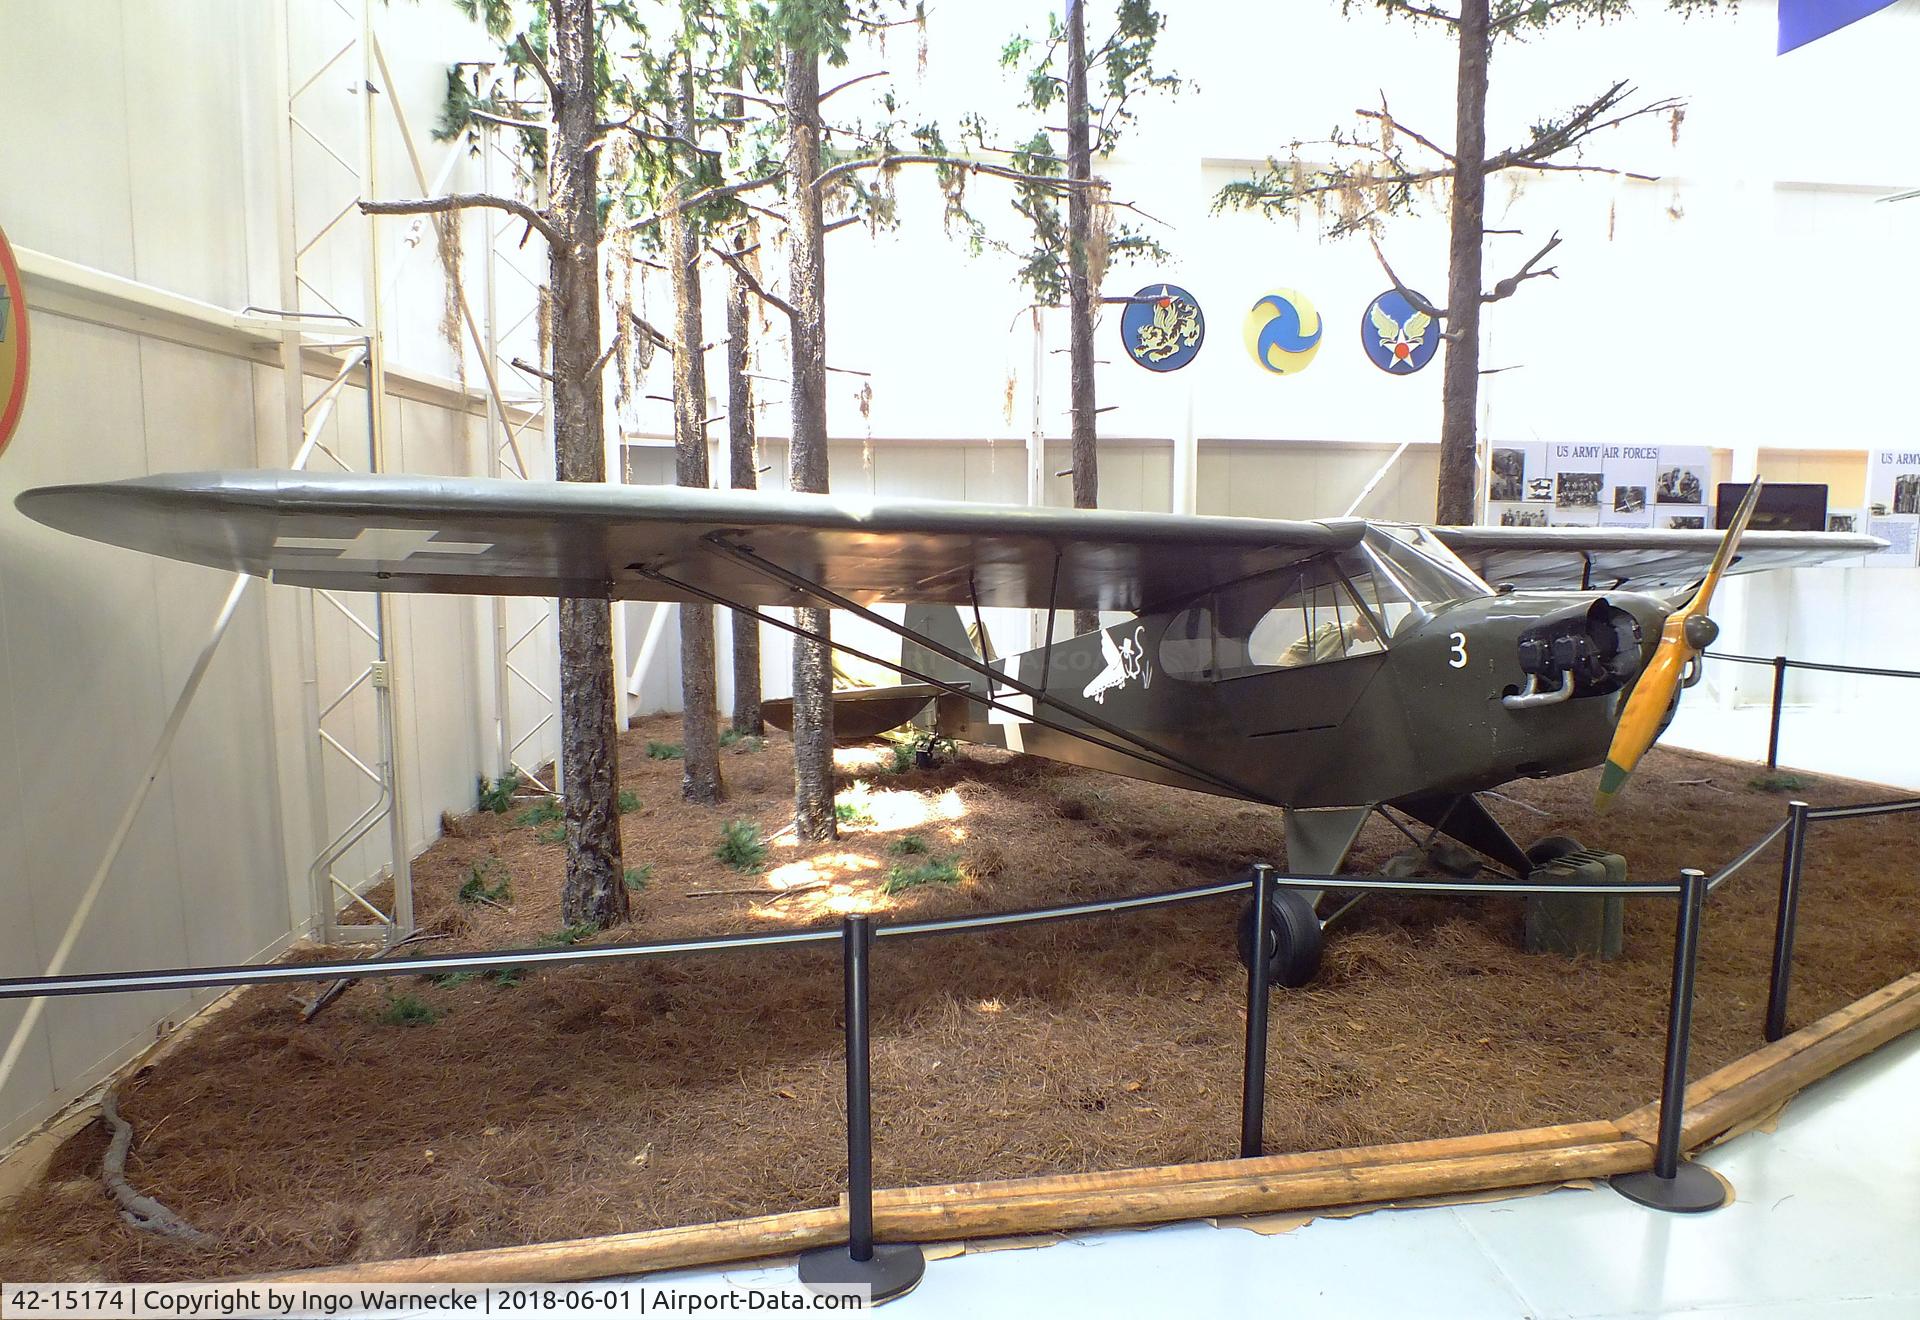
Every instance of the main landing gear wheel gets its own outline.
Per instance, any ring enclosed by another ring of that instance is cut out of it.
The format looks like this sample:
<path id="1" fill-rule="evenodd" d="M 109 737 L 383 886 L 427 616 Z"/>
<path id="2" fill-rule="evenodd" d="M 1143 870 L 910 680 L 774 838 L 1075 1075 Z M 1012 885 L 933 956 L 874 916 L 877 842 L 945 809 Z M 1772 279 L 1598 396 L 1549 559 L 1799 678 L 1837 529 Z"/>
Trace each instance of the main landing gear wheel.
<path id="1" fill-rule="evenodd" d="M 1296 989 L 1309 983 L 1319 970 L 1322 951 L 1322 927 L 1312 902 L 1304 893 L 1290 889 L 1275 889 L 1270 895 L 1266 955 L 1270 985 Z M 1254 904 L 1249 900 L 1243 907 L 1238 926 L 1239 956 L 1244 966 L 1252 968 L 1254 953 Z"/>

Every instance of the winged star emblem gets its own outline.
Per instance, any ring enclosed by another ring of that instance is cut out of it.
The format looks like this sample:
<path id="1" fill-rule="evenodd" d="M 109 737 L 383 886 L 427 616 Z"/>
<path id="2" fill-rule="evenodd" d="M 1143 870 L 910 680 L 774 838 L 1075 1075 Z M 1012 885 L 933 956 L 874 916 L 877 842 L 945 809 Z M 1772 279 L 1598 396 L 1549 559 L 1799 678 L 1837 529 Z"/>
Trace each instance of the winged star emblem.
<path id="1" fill-rule="evenodd" d="M 1403 322 L 1397 322 L 1377 303 L 1369 310 L 1370 321 L 1379 337 L 1380 347 L 1391 354 L 1391 368 L 1404 366 L 1412 370 L 1412 355 L 1422 344 L 1433 319 L 1429 314 L 1416 310 Z"/>

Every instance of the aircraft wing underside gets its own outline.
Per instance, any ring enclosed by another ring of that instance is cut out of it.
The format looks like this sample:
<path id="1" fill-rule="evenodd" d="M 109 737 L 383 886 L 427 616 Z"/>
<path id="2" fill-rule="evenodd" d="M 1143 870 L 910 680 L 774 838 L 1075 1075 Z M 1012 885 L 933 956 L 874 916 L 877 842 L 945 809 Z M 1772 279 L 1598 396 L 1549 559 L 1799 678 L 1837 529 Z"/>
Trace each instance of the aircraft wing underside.
<path id="1" fill-rule="evenodd" d="M 296 585 L 335 589 L 724 601 L 747 606 L 818 604 L 817 587 L 857 604 L 900 601 L 1007 607 L 1144 611 L 1178 602 L 1206 589 L 1357 545 L 1367 525 L 1357 518 L 1314 522 L 593 484 L 543 483 L 406 475 L 325 475 L 267 471 L 183 474 L 27 491 L 16 505 L 35 520 L 89 539 Z M 1525 587 L 1677 589 L 1699 578 L 1719 541 L 1716 531 L 1444 528 L 1437 533 L 1485 579 Z M 1753 533 L 1742 544 L 1735 572 L 1865 554 L 1880 544 L 1865 536 Z"/>

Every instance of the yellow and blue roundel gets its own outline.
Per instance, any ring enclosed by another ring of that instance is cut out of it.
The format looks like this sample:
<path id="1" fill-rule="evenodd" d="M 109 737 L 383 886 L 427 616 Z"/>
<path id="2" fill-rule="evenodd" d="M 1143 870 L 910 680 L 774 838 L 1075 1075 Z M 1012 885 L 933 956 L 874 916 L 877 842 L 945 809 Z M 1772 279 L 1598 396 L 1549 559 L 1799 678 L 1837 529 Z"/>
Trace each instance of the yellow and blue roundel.
<path id="1" fill-rule="evenodd" d="M 1441 338 L 1440 330 L 1429 314 L 1418 310 L 1408 298 L 1396 289 L 1391 289 L 1376 297 L 1368 306 L 1360 322 L 1361 341 L 1368 358 L 1380 369 L 1394 375 L 1409 375 L 1426 366 L 1437 352 Z M 1415 296 L 1430 307 L 1432 302 L 1416 291 Z"/>
<path id="2" fill-rule="evenodd" d="M 1322 320 L 1310 301 L 1303 294 L 1287 289 L 1279 289 L 1264 295 L 1253 304 L 1244 320 L 1244 337 L 1249 352 L 1266 371 L 1281 375 L 1298 374 L 1310 364 L 1317 352 L 1324 330 Z"/>
<path id="3" fill-rule="evenodd" d="M 1205 320 L 1195 296 L 1179 286 L 1160 284 L 1141 289 L 1127 302 L 1120 319 L 1120 333 L 1125 351 L 1136 364 L 1155 372 L 1170 372 L 1185 366 L 1196 357 L 1204 341 Z"/>

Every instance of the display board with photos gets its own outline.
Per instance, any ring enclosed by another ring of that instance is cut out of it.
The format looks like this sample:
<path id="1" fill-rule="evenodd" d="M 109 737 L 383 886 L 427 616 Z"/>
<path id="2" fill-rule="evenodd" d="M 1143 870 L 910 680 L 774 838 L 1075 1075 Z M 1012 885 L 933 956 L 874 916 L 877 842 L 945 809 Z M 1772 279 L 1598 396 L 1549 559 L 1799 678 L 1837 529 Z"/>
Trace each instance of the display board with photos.
<path id="1" fill-rule="evenodd" d="M 1494 443 L 1491 449 L 1487 509 L 1488 524 L 1504 526 L 1611 526 L 1653 528 L 1704 528 L 1711 525 L 1710 450 L 1700 446 L 1664 446 L 1598 442 L 1542 442 Z"/>
<path id="2" fill-rule="evenodd" d="M 1915 567 L 1920 553 L 1920 448 L 1875 450 L 1870 456 L 1867 502 L 1862 530 L 1887 542 L 1887 548 L 1866 560 L 1873 567 Z"/>

